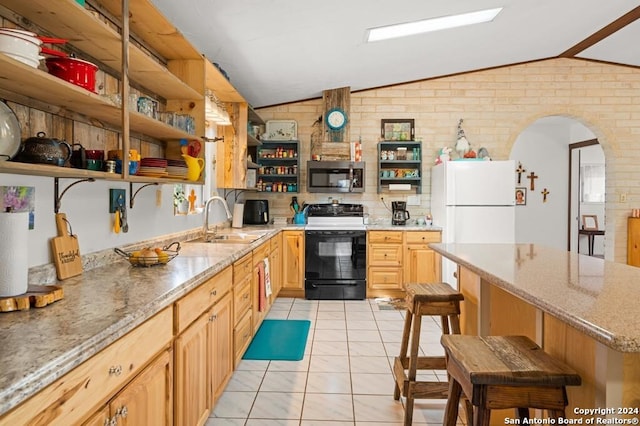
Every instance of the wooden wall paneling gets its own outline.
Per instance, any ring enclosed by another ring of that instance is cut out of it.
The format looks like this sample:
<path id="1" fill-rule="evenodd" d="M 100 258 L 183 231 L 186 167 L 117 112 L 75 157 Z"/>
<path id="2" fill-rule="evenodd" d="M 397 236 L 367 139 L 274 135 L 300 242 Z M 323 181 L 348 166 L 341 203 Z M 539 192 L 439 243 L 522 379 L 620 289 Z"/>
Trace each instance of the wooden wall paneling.
<path id="1" fill-rule="evenodd" d="M 350 159 L 350 103 L 350 87 L 344 87 L 342 88 L 333 89 L 323 91 L 322 124 L 322 135 L 321 142 L 314 144 L 311 148 L 311 155 L 320 155 L 323 160 L 346 160 Z M 344 129 L 338 135 L 334 135 L 328 128 L 324 120 L 327 112 L 333 108 L 341 108 L 347 115 L 347 123 Z M 336 138 L 341 140 L 335 140 Z"/>
<path id="2" fill-rule="evenodd" d="M 537 309 L 521 299 L 493 285 L 489 285 L 489 290 L 490 300 L 489 327 L 491 335 L 506 335 L 515 334 L 527 336 L 533 341 L 537 341 Z"/>
<path id="3" fill-rule="evenodd" d="M 480 281 L 480 277 L 464 267 L 459 267 L 458 272 L 458 281 L 459 291 L 463 294 L 464 300 L 460 305 L 461 312 L 460 319 L 461 333 L 467 335 L 478 335 L 479 328 L 478 311 L 479 307 Z"/>
<path id="4" fill-rule="evenodd" d="M 623 370 L 623 374 L 626 382 L 623 385 L 623 394 L 622 407 L 640 407 L 640 387 L 636 384 L 640 383 L 640 354 L 636 353 L 624 353 Z M 637 414 L 632 414 L 623 417 L 631 418 L 634 417 L 638 417 Z"/>
<path id="5" fill-rule="evenodd" d="M 30 107 L 29 112 L 29 120 L 31 132 L 31 136 L 36 136 L 40 132 L 44 132 L 47 137 L 61 139 L 64 137 L 64 134 L 54 134 L 52 127 L 52 120 L 51 115 L 39 110 Z"/>

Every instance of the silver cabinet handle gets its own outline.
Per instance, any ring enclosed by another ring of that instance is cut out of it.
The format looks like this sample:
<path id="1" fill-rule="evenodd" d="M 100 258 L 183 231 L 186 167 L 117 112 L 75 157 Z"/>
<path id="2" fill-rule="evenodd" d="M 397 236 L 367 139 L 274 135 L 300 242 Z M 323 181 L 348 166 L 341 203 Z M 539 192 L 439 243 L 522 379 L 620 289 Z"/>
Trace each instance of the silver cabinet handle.
<path id="1" fill-rule="evenodd" d="M 113 375 L 115 376 L 119 376 L 122 372 L 122 366 L 118 365 L 119 366 L 114 366 L 110 367 L 108 373 L 111 377 Z"/>
<path id="2" fill-rule="evenodd" d="M 125 418 L 127 417 L 128 411 L 127 407 L 125 406 L 119 407 L 116 411 L 114 418 L 120 417 Z"/>

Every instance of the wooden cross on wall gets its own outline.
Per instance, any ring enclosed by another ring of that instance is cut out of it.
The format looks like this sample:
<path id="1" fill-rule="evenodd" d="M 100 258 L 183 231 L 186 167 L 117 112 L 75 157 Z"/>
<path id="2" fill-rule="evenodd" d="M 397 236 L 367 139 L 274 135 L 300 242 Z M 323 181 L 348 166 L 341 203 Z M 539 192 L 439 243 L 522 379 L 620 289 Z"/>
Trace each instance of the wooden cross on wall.
<path id="1" fill-rule="evenodd" d="M 537 177 L 539 176 L 535 175 L 533 171 L 526 177 L 529 179 L 530 179 L 530 190 L 535 190 L 534 178 L 535 179 L 539 178 Z"/>
<path id="2" fill-rule="evenodd" d="M 519 161 L 518 167 L 516 170 L 518 176 L 517 183 L 520 184 L 521 184 L 521 175 L 526 171 L 523 167 L 521 163 Z"/>
<path id="3" fill-rule="evenodd" d="M 547 195 L 551 193 L 546 189 L 548 188 L 544 188 L 541 192 L 543 196 L 543 202 L 544 204 L 547 200 Z"/>

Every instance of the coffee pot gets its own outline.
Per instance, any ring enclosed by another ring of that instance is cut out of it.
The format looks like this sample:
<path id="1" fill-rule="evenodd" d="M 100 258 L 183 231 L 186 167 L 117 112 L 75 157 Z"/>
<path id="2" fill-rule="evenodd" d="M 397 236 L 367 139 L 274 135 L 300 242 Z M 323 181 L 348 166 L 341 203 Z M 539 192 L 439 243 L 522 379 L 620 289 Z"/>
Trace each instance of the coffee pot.
<path id="1" fill-rule="evenodd" d="M 392 225 L 405 225 L 407 220 L 410 218 L 410 214 L 406 209 L 406 202 L 392 202 Z"/>

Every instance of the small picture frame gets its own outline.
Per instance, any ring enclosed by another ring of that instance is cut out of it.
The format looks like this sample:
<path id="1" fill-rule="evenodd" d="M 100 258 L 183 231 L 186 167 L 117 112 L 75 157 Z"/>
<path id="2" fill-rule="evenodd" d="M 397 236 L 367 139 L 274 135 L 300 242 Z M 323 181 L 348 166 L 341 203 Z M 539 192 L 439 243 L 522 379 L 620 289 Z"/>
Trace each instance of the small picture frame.
<path id="1" fill-rule="evenodd" d="M 381 119 L 381 138 L 385 141 L 413 141 L 415 136 L 415 129 L 414 125 L 415 121 L 414 119 Z"/>
<path id="2" fill-rule="evenodd" d="M 598 226 L 598 222 L 597 215 L 583 215 L 581 216 L 582 220 L 582 229 L 584 230 L 595 231 L 599 229 Z"/>
<path id="3" fill-rule="evenodd" d="M 516 186 L 514 196 L 515 194 L 515 203 L 517 206 L 521 206 L 526 205 L 527 192 L 527 188 L 525 187 L 517 187 Z"/>

